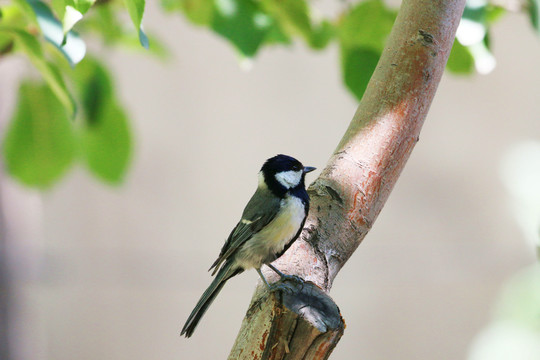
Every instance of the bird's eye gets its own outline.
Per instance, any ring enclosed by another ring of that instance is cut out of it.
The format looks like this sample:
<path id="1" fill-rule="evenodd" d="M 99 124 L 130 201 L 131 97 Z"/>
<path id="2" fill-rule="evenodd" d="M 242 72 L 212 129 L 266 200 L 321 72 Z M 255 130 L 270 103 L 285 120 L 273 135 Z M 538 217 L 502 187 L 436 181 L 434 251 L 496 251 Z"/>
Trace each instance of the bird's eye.
<path id="1" fill-rule="evenodd" d="M 300 170 L 300 166 L 298 165 L 293 165 L 292 169 L 295 171 L 299 171 Z"/>

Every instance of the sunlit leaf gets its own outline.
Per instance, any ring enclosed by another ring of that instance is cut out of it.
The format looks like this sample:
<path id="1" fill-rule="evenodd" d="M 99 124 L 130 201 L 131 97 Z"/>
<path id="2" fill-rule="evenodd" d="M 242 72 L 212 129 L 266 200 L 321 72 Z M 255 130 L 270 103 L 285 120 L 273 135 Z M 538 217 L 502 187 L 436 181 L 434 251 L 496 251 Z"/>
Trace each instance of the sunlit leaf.
<path id="1" fill-rule="evenodd" d="M 382 0 L 371 0 L 358 3 L 341 21 L 338 28 L 338 35 L 342 46 L 349 47 L 369 47 L 380 52 L 383 50 L 385 42 L 392 28 L 396 16 L 396 12 L 387 8 Z"/>
<path id="2" fill-rule="evenodd" d="M 14 34 L 10 31 L 2 31 L 2 28 L 9 28 L 20 29 L 24 28 L 26 24 L 26 20 L 23 13 L 21 12 L 20 8 L 15 5 L 7 5 L 0 8 L 0 24 L 3 26 L 0 29 L 0 55 L 7 54 L 13 50 L 14 40 Z"/>
<path id="3" fill-rule="evenodd" d="M 0 11 L 0 17 L 1 25 L 4 27 L 20 28 L 21 29 L 25 27 L 27 22 L 23 13 L 19 7 L 13 4 L 1 6 Z"/>
<path id="4" fill-rule="evenodd" d="M 93 31 L 99 34 L 102 40 L 108 45 L 113 44 L 122 39 L 126 36 L 123 26 L 114 10 L 112 6 L 96 6 L 91 13 L 90 13 L 85 17 L 85 21 L 81 23 L 81 30 Z M 138 35 L 136 39 L 138 42 Z"/>
<path id="5" fill-rule="evenodd" d="M 156 37 L 149 33 L 145 34 L 148 38 L 148 47 L 149 53 L 158 57 L 163 60 L 167 59 L 170 55 L 170 52 L 165 44 L 164 44 Z M 128 34 L 126 34 L 117 40 L 118 45 L 124 46 L 128 49 L 135 50 L 140 50 L 140 40 L 133 37 Z"/>
<path id="6" fill-rule="evenodd" d="M 342 70 L 345 83 L 347 87 L 355 96 L 359 100 L 361 99 L 366 89 L 370 79 L 375 69 L 379 59 L 380 53 L 370 48 L 365 48 L 359 47 L 357 48 L 343 48 L 341 56 L 342 60 Z"/>
<path id="7" fill-rule="evenodd" d="M 168 11 L 182 11 L 191 22 L 198 25 L 209 25 L 211 22 L 214 10 L 214 0 L 161 0 L 161 3 L 164 9 Z"/>
<path id="8" fill-rule="evenodd" d="M 63 175 L 73 162 L 75 151 L 75 139 L 71 123 L 62 104 L 58 100 L 47 85 L 28 82 L 23 82 L 19 90 L 17 107 L 12 120 L 8 127 L 3 143 L 3 150 L 6 167 L 8 173 L 23 183 L 32 186 L 43 188 L 49 187 Z"/>
<path id="9" fill-rule="evenodd" d="M 286 34 L 283 30 L 279 25 L 274 23 L 271 27 L 266 35 L 264 42 L 269 45 L 275 44 L 288 45 L 292 43 L 292 40 L 290 36 Z"/>
<path id="10" fill-rule="evenodd" d="M 145 34 L 148 38 L 149 45 L 148 49 L 142 49 L 139 37 L 133 30 L 132 25 L 126 26 L 120 20 L 118 15 L 115 11 L 115 7 L 111 6 L 96 6 L 86 15 L 84 20 L 80 25 L 79 30 L 88 33 L 94 33 L 98 35 L 104 43 L 110 46 L 115 46 L 124 47 L 130 50 L 138 51 L 145 50 L 149 50 L 150 54 L 160 57 L 162 59 L 166 59 L 170 54 L 166 46 L 155 36 L 150 33 Z"/>
<path id="11" fill-rule="evenodd" d="M 15 41 L 18 48 L 25 52 L 29 59 L 41 74 L 52 90 L 58 99 L 62 104 L 70 116 L 74 115 L 76 110 L 74 101 L 70 94 L 58 69 L 54 64 L 47 61 L 44 56 L 41 44 L 34 36 L 22 30 L 6 28 L 0 27 L 0 32 L 7 32 L 12 33 L 15 37 Z"/>
<path id="12" fill-rule="evenodd" d="M 77 10 L 83 14 L 85 14 L 95 2 L 97 0 L 74 0 L 74 6 Z"/>
<path id="13" fill-rule="evenodd" d="M 253 0 L 216 0 L 215 5 L 216 9 L 212 21 L 212 29 L 219 34 L 231 41 L 242 54 L 247 57 L 254 56 L 270 30 L 272 25 L 272 19 L 264 13 L 257 2 Z"/>
<path id="14" fill-rule="evenodd" d="M 504 7 L 491 4 L 486 5 L 486 21 L 487 25 L 491 26 L 492 25 L 501 19 L 503 15 L 505 15 L 507 11 Z"/>
<path id="15" fill-rule="evenodd" d="M 263 0 L 261 2 L 268 14 L 278 21 L 282 28 L 284 28 L 286 33 L 292 34 L 296 33 L 301 35 L 308 39 L 309 39 L 311 32 L 311 20 L 309 16 L 309 7 L 305 1 L 306 0 L 282 0 L 278 1 L 272 0 Z"/>
<path id="16" fill-rule="evenodd" d="M 50 0 L 50 5 L 52 9 L 56 15 L 58 19 L 62 19 L 64 16 L 66 5 L 72 5 L 74 4 L 73 0 Z"/>
<path id="17" fill-rule="evenodd" d="M 132 142 L 127 116 L 115 96 L 110 76 L 104 67 L 95 60 L 88 58 L 79 64 L 75 70 L 74 75 L 78 85 L 82 101 L 84 124 L 81 130 L 81 145 L 85 161 L 90 170 L 97 176 L 112 183 L 118 183 L 123 180 L 131 158 Z"/>
<path id="18" fill-rule="evenodd" d="M 331 25 L 327 20 L 320 23 L 315 23 L 311 17 L 309 4 L 304 0 L 282 0 L 278 1 L 272 0 L 262 0 L 263 9 L 278 23 L 284 34 L 291 35 L 301 35 L 312 48 L 317 49 L 325 48 L 333 34 L 333 30 Z"/>
<path id="19" fill-rule="evenodd" d="M 58 18 L 62 20 L 62 26 L 64 34 L 65 35 L 70 31 L 77 22 L 81 20 L 83 16 L 90 8 L 94 4 L 96 0 L 51 0 L 51 6 Z"/>
<path id="20" fill-rule="evenodd" d="M 321 22 L 318 26 L 313 29 L 309 41 L 310 46 L 315 49 L 321 49 L 325 48 L 334 37 L 336 32 L 335 28 L 330 22 L 325 20 Z"/>
<path id="21" fill-rule="evenodd" d="M 47 5 L 39 0 L 27 0 L 34 12 L 38 23 L 43 33 L 44 37 L 64 54 L 69 63 L 73 66 L 83 59 L 86 52 L 86 46 L 83 40 L 78 35 L 71 31 L 65 36 L 62 25 L 55 17 Z"/>
<path id="22" fill-rule="evenodd" d="M 65 8 L 62 24 L 62 28 L 64 35 L 64 36 L 72 29 L 75 24 L 83 18 L 83 13 L 80 12 L 80 11 L 73 7 L 68 5 Z"/>
<path id="23" fill-rule="evenodd" d="M 341 62 L 344 81 L 347 87 L 355 96 L 359 100 L 361 99 L 379 59 L 396 17 L 396 13 L 388 8 L 381 0 L 369 0 L 358 4 L 344 17 L 338 25 L 337 31 L 341 49 Z"/>
<path id="24" fill-rule="evenodd" d="M 464 75 L 473 73 L 475 68 L 474 65 L 474 59 L 468 49 L 464 46 L 459 43 L 459 41 L 455 40 L 447 63 L 447 69 L 451 72 L 457 74 L 462 74 Z"/>
<path id="25" fill-rule="evenodd" d="M 142 21 L 145 8 L 145 0 L 124 0 L 130 16 L 134 25 L 137 30 L 138 28 L 139 38 L 140 42 L 143 47 L 148 48 L 149 44 L 148 39 L 142 28 Z"/>

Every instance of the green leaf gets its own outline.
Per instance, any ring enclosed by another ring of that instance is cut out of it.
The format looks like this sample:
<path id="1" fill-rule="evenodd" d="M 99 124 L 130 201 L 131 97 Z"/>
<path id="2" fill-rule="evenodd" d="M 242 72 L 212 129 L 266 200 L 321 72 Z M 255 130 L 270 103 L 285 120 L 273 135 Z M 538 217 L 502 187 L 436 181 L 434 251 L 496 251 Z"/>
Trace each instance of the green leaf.
<path id="1" fill-rule="evenodd" d="M 62 25 L 64 36 L 70 31 L 77 22 L 83 18 L 83 16 L 90 8 L 95 2 L 97 0 L 51 0 L 51 6 L 57 15 L 59 19 L 62 19 Z"/>
<path id="2" fill-rule="evenodd" d="M 83 13 L 80 12 L 80 11 L 73 7 L 68 5 L 65 8 L 62 24 L 62 28 L 64 36 L 64 40 L 66 35 L 66 34 L 72 29 L 75 24 L 83 18 Z"/>
<path id="3" fill-rule="evenodd" d="M 330 41 L 334 38 L 336 31 L 333 25 L 329 21 L 323 20 L 319 26 L 313 29 L 309 42 L 310 46 L 314 49 L 322 49 L 326 47 Z"/>
<path id="4" fill-rule="evenodd" d="M 0 27 L 0 33 L 5 32 L 12 33 L 15 37 L 16 46 L 26 53 L 29 59 L 42 75 L 45 80 L 48 84 L 53 92 L 64 107 L 70 116 L 74 116 L 76 110 L 74 101 L 70 94 L 58 69 L 55 65 L 45 60 L 44 54 L 40 42 L 33 36 L 25 31 L 17 29 Z"/>
<path id="5" fill-rule="evenodd" d="M 89 30 L 98 33 L 101 37 L 105 44 L 110 45 L 115 43 L 125 37 L 125 32 L 118 18 L 118 16 L 114 11 L 112 6 L 96 6 L 90 14 L 86 16 L 85 21 L 81 23 L 82 30 L 87 31 Z M 137 42 L 138 38 L 136 38 Z"/>
<path id="6" fill-rule="evenodd" d="M 256 53 L 261 45 L 264 41 L 272 26 L 272 20 L 260 7 L 259 3 L 253 0 L 216 0 L 215 5 L 216 9 L 213 17 L 211 26 L 214 31 L 227 39 L 235 45 L 242 55 L 249 57 L 253 57 Z"/>
<path id="7" fill-rule="evenodd" d="M 284 33 L 288 35 L 301 35 L 312 48 L 317 49 L 325 48 L 334 33 L 332 25 L 327 21 L 323 21 L 319 24 L 314 24 L 310 14 L 310 9 L 308 3 L 304 0 L 282 0 L 278 1 L 272 0 L 262 0 L 262 4 L 265 10 L 279 25 Z"/>
<path id="8" fill-rule="evenodd" d="M 191 22 L 198 25 L 209 25 L 212 19 L 214 11 L 214 0 L 161 0 L 161 4 L 163 8 L 167 11 L 174 11 L 181 10 Z"/>
<path id="9" fill-rule="evenodd" d="M 468 1 L 465 8 L 461 22 L 456 33 L 456 39 L 461 45 L 465 46 L 468 52 L 473 58 L 476 71 L 482 74 L 486 74 L 490 72 L 494 69 L 496 62 L 488 47 L 489 45 L 488 29 L 489 21 L 494 19 L 495 14 L 488 4 L 487 0 Z"/>
<path id="10" fill-rule="evenodd" d="M 104 104 L 99 114 L 100 120 L 96 126 L 88 126 L 82 135 L 82 144 L 86 162 L 90 170 L 96 175 L 104 180 L 114 183 L 119 183 L 124 179 L 131 157 L 131 135 L 126 115 L 123 109 L 117 104 L 111 102 Z"/>
<path id="11" fill-rule="evenodd" d="M 528 6 L 527 8 L 529 15 L 530 20 L 533 27 L 540 36 L 540 34 L 540 0 L 528 0 Z"/>
<path id="12" fill-rule="evenodd" d="M 161 60 L 165 60 L 170 57 L 170 53 L 166 46 L 156 37 L 149 33 L 147 34 L 148 38 L 148 49 L 151 54 L 161 59 Z M 128 34 L 124 34 L 126 35 L 118 40 L 118 44 L 124 46 L 128 49 L 136 50 L 140 49 L 140 42 Z"/>
<path id="13" fill-rule="evenodd" d="M 341 59 L 342 57 L 342 71 L 345 84 L 349 90 L 353 93 L 358 100 L 361 100 L 380 57 L 381 53 L 368 47 L 356 47 L 350 48 L 346 47 L 342 49 Z"/>
<path id="14" fill-rule="evenodd" d="M 115 96 L 111 79 L 105 68 L 94 59 L 86 59 L 76 67 L 74 75 L 81 96 L 84 115 L 84 125 L 81 130 L 81 139 L 84 158 L 87 165 L 94 174 L 102 179 L 112 183 L 118 183 L 123 180 L 131 158 L 132 146 L 131 133 L 126 115 Z"/>
<path id="15" fill-rule="evenodd" d="M 447 69 L 451 72 L 455 74 L 459 74 L 466 75 L 474 73 L 475 69 L 474 64 L 474 59 L 470 52 L 465 46 L 461 45 L 458 40 L 455 40 L 447 63 Z"/>
<path id="16" fill-rule="evenodd" d="M 72 127 L 64 108 L 47 85 L 24 81 L 19 89 L 17 108 L 11 122 L 8 127 L 3 144 L 3 151 L 7 172 L 21 182 L 30 186 L 45 188 L 49 187 L 62 176 L 73 163 L 76 143 Z"/>
<path id="17" fill-rule="evenodd" d="M 23 29 L 26 25 L 26 20 L 20 8 L 15 5 L 8 5 L 0 7 L 0 20 L 3 27 L 14 28 L 18 28 Z M 14 34 L 8 31 L 0 31 L 0 56 L 8 53 L 12 51 L 14 43 Z"/>
<path id="18" fill-rule="evenodd" d="M 148 48 L 149 44 L 148 43 L 148 39 L 142 28 L 142 20 L 145 8 L 145 0 L 124 0 L 124 4 L 125 3 L 132 21 L 139 33 L 139 39 L 141 44 L 144 48 Z"/>
<path id="19" fill-rule="evenodd" d="M 62 29 L 64 32 L 64 39 L 68 32 L 72 29 L 74 25 L 82 19 L 84 14 L 92 7 L 97 0 L 55 0 L 57 2 L 61 1 L 63 7 L 59 13 L 58 11 L 59 16 L 62 20 Z M 55 5 L 53 0 L 53 9 Z"/>
<path id="20" fill-rule="evenodd" d="M 23 13 L 19 7 L 13 4 L 10 5 L 6 5 L 1 7 L 0 12 L 0 18 L 2 26 L 6 27 L 23 28 L 28 24 Z"/>
<path id="21" fill-rule="evenodd" d="M 56 15 L 57 15 L 57 18 L 62 19 L 64 16 L 65 9 L 66 5 L 74 5 L 74 1 L 72 0 L 51 0 L 50 3 L 51 7 Z"/>
<path id="22" fill-rule="evenodd" d="M 502 18 L 502 16 L 506 14 L 506 10 L 504 7 L 496 5 L 490 4 L 489 3 L 486 7 L 486 21 L 487 25 L 491 26 Z"/>
<path id="23" fill-rule="evenodd" d="M 369 47 L 380 52 L 384 49 L 384 45 L 391 30 L 397 14 L 396 12 L 387 8 L 382 0 L 369 0 L 358 4 L 342 19 L 338 27 L 338 35 L 342 46 L 347 47 Z"/>
<path id="24" fill-rule="evenodd" d="M 278 1 L 272 0 L 262 0 L 261 2 L 268 14 L 278 21 L 287 34 L 300 34 L 309 40 L 311 33 L 311 20 L 309 16 L 309 7 L 305 1 L 306 0 L 282 0 Z"/>
<path id="25" fill-rule="evenodd" d="M 391 31 L 397 13 L 387 8 L 382 0 L 369 0 L 358 4 L 347 14 L 344 17 L 338 25 L 337 34 L 340 42 L 342 71 L 345 84 L 358 100 L 361 99 L 379 59 L 385 44 L 387 38 Z"/>
<path id="26" fill-rule="evenodd" d="M 34 12 L 38 23 L 46 40 L 53 44 L 67 59 L 71 66 L 73 66 L 83 59 L 86 52 L 86 46 L 83 40 L 78 35 L 71 31 L 65 36 L 62 25 L 55 17 L 47 5 L 39 0 L 27 0 Z"/>
<path id="27" fill-rule="evenodd" d="M 488 4 L 487 0 L 478 0 L 474 1 L 468 1 L 464 9 L 462 17 L 478 23 L 485 24 L 486 22 L 486 9 Z"/>
<path id="28" fill-rule="evenodd" d="M 264 43 L 270 45 L 277 44 L 288 45 L 292 43 L 292 42 L 291 38 L 287 35 L 279 25 L 274 23 L 269 30 L 265 38 Z"/>
<path id="29" fill-rule="evenodd" d="M 97 0 L 74 0 L 74 6 L 77 10 L 83 14 L 85 14 L 95 2 Z"/>
<path id="30" fill-rule="evenodd" d="M 92 12 L 85 16 L 85 20 L 80 25 L 80 31 L 87 33 L 94 33 L 98 35 L 104 43 L 110 46 L 124 46 L 130 50 L 141 51 L 140 39 L 133 33 L 131 25 L 127 30 L 119 20 L 119 16 L 115 11 L 113 6 L 100 6 L 93 8 Z M 162 59 L 166 59 L 170 54 L 165 45 L 156 37 L 151 34 L 144 34 L 148 35 L 149 43 L 149 48 L 143 51 L 149 50 L 151 54 L 156 56 Z"/>

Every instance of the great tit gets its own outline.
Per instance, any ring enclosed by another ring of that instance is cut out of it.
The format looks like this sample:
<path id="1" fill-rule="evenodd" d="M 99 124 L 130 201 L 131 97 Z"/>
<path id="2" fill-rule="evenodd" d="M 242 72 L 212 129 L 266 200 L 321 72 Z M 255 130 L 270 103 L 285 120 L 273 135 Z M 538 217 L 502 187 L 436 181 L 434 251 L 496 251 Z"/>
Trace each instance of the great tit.
<path id="1" fill-rule="evenodd" d="M 266 264 L 282 278 L 287 277 L 270 263 L 282 255 L 300 235 L 309 210 L 309 197 L 305 187 L 305 174 L 314 170 L 314 167 L 303 166 L 299 161 L 289 156 L 280 154 L 269 159 L 264 163 L 258 175 L 259 180 L 257 189 L 245 208 L 241 219 L 232 231 L 221 250 L 218 257 L 209 270 L 213 270 L 212 275 L 217 275 L 200 299 L 191 313 L 182 329 L 181 334 L 190 337 L 193 333 L 201 318 L 225 284 L 230 278 L 250 268 L 255 268 L 266 286 L 270 286 L 261 271 L 261 265 Z"/>

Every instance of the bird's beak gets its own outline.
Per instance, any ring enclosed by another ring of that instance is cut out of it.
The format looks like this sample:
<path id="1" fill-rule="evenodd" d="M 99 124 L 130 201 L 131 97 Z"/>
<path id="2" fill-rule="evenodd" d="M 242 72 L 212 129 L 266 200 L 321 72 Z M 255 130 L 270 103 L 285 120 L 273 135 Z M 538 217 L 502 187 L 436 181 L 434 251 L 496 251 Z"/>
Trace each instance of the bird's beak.
<path id="1" fill-rule="evenodd" d="M 305 166 L 303 171 L 304 173 L 308 173 L 313 171 L 317 169 L 315 167 Z"/>

